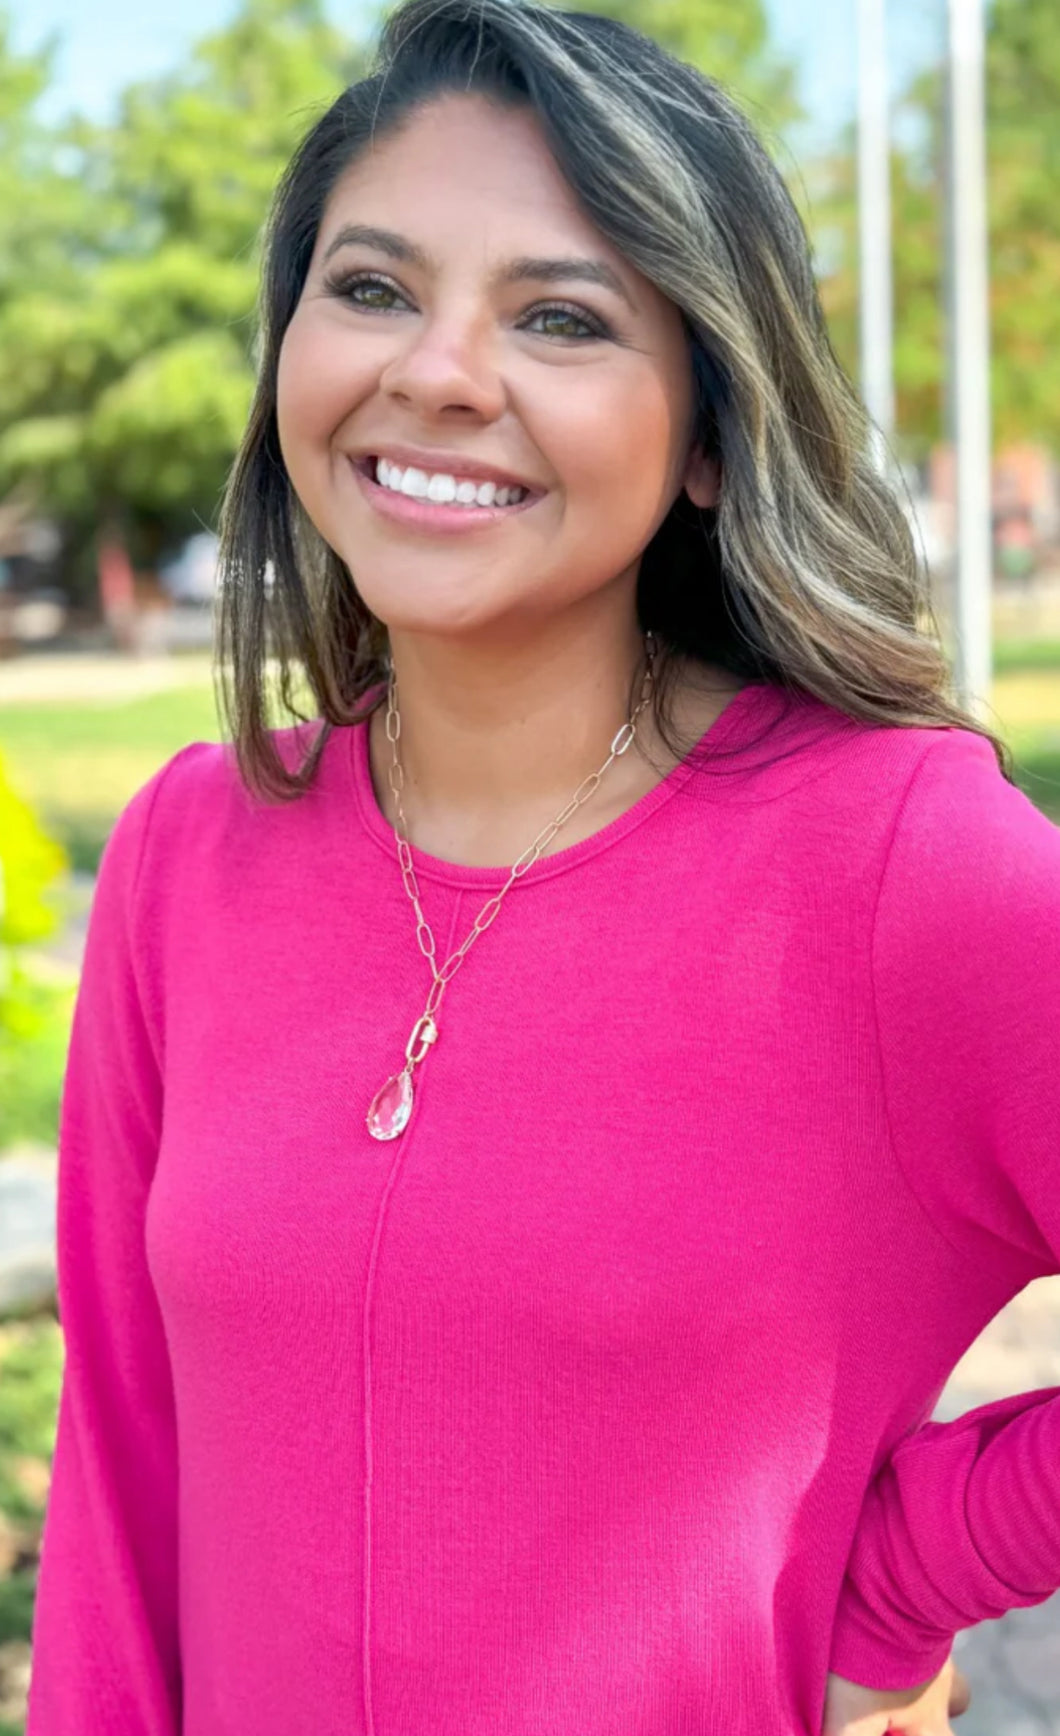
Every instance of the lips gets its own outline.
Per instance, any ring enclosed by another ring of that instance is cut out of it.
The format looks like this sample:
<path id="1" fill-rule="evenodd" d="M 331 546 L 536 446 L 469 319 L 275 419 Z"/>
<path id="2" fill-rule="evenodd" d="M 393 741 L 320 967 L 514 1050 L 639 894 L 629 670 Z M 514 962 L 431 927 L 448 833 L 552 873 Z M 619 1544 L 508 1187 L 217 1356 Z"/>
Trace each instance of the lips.
<path id="1" fill-rule="evenodd" d="M 458 535 L 483 530 L 533 508 L 544 497 L 539 493 L 529 493 L 520 500 L 503 506 L 492 505 L 440 503 L 387 488 L 374 479 L 375 461 L 370 455 L 357 458 L 350 456 L 347 460 L 360 488 L 368 500 L 383 517 L 409 529 L 444 535 Z"/>

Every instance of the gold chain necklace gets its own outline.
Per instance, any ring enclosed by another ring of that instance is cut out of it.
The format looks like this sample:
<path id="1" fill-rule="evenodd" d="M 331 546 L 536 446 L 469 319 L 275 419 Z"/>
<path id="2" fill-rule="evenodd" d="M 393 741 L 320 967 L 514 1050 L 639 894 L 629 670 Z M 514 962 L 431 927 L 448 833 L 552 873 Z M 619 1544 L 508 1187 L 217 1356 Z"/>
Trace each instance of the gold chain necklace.
<path id="1" fill-rule="evenodd" d="M 581 805 L 594 794 L 614 759 L 627 752 L 635 739 L 637 721 L 651 697 L 654 676 L 655 642 L 652 633 L 646 634 L 646 665 L 639 701 L 612 741 L 609 754 L 601 768 L 585 778 L 558 816 L 544 828 L 513 865 L 507 884 L 484 904 L 463 944 L 439 968 L 434 935 L 423 913 L 401 797 L 405 779 L 399 752 L 400 723 L 396 683 L 391 667 L 385 733 L 392 746 L 392 762 L 387 773 L 395 803 L 398 824 L 393 827 L 404 887 L 416 914 L 416 943 L 429 964 L 433 980 L 424 1010 L 414 1026 L 405 1050 L 405 1067 L 387 1079 L 372 1101 L 366 1117 L 369 1134 L 380 1141 L 398 1138 L 409 1122 L 414 1102 L 413 1069 L 422 1062 L 439 1035 L 437 1017 L 445 990 L 477 938 L 493 922 L 510 887 L 534 864 L 555 835 Z"/>

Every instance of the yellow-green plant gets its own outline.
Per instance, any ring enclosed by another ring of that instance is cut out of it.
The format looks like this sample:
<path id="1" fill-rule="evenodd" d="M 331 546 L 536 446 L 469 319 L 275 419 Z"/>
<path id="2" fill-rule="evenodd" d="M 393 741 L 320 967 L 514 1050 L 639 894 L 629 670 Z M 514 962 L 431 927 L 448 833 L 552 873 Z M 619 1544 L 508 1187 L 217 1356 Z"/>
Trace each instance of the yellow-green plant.
<path id="1" fill-rule="evenodd" d="M 28 803 L 12 788 L 0 758 L 0 1147 L 19 1130 L 14 1102 L 20 1057 L 35 1047 L 55 1015 L 54 996 L 37 984 L 23 962 L 24 949 L 52 933 L 57 923 L 56 910 L 47 895 L 55 879 L 69 867 L 67 853 L 44 829 Z"/>

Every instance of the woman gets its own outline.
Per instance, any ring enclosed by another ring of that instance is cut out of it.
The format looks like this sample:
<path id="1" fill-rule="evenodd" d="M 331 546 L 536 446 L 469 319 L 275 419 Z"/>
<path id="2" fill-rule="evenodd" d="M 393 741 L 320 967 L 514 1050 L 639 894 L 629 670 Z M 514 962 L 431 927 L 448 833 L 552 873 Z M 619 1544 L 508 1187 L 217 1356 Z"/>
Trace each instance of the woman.
<path id="1" fill-rule="evenodd" d="M 68 1348 L 37 1607 L 28 1735 L 312 1736 L 840 1736 L 946 1732 L 969 1698 L 950 1656 L 955 1633 L 1060 1587 L 1060 1390 L 1032 1391 L 941 1425 L 927 1420 L 953 1366 L 990 1318 L 1032 1278 L 1060 1268 L 1060 833 L 1012 784 L 1005 748 L 954 702 L 903 512 L 869 463 L 866 416 L 830 352 L 801 226 L 764 148 L 716 85 L 617 23 L 514 0 L 404 0 L 383 29 L 378 67 L 313 126 L 280 187 L 268 235 L 259 390 L 225 504 L 221 637 L 234 748 L 197 742 L 175 756 L 122 812 L 100 874 L 68 1067 L 61 1138 L 60 1301 Z M 268 728 L 266 656 L 275 657 L 293 726 Z"/>

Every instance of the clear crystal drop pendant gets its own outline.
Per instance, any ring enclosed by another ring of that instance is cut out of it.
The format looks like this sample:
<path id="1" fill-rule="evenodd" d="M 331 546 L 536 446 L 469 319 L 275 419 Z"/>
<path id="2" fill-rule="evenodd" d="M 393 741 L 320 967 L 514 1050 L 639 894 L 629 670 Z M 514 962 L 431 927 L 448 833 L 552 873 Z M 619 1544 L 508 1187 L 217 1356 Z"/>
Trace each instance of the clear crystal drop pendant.
<path id="1" fill-rule="evenodd" d="M 411 1115 L 413 1104 L 413 1086 L 410 1068 L 406 1068 L 400 1073 L 390 1077 L 373 1099 L 367 1114 L 367 1125 L 369 1133 L 378 1140 L 392 1140 L 403 1132 Z"/>
<path id="2" fill-rule="evenodd" d="M 371 1137 L 387 1142 L 397 1137 L 405 1130 L 411 1116 L 414 1101 L 413 1068 L 422 1061 L 438 1037 L 438 1029 L 432 1016 L 427 1012 L 417 1020 L 406 1048 L 406 1066 L 399 1073 L 389 1077 L 372 1100 L 366 1116 L 366 1124 Z"/>

